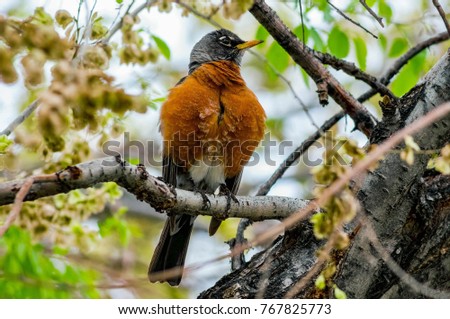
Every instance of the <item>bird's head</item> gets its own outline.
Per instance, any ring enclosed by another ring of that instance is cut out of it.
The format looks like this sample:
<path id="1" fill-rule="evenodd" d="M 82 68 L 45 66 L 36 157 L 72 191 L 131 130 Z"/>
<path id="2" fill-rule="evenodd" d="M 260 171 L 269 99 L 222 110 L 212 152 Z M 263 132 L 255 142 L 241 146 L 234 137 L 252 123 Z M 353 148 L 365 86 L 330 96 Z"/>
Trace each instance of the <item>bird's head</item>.
<path id="1" fill-rule="evenodd" d="M 202 64 L 214 61 L 226 60 L 234 62 L 238 65 L 240 65 L 245 50 L 263 42 L 259 40 L 245 41 L 241 39 L 235 34 L 228 30 L 224 29 L 220 29 L 207 34 L 198 42 L 197 42 L 192 50 L 190 57 L 189 69 L 189 73 L 191 73 Z"/>

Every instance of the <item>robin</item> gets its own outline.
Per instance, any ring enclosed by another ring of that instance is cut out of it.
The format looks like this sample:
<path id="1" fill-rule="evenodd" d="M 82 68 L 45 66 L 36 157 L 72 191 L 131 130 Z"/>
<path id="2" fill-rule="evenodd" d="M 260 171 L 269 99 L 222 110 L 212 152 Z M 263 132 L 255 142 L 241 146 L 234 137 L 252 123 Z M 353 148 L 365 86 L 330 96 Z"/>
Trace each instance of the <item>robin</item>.
<path id="1" fill-rule="evenodd" d="M 258 40 L 244 41 L 228 30 L 220 29 L 207 34 L 196 44 L 191 52 L 188 75 L 182 79 L 171 90 L 166 101 L 162 106 L 160 115 L 161 131 L 163 139 L 163 177 L 166 182 L 182 189 L 201 192 L 207 206 L 205 192 L 212 193 L 218 190 L 227 196 L 228 206 L 232 197 L 234 201 L 240 183 L 243 167 L 247 163 L 263 136 L 265 128 L 265 113 L 255 94 L 248 88 L 240 73 L 240 64 L 245 50 L 263 42 Z M 166 281 L 172 286 L 180 283 L 182 277 L 181 270 L 184 265 L 186 254 L 195 216 L 184 214 L 170 215 L 170 211 L 148 270 L 148 277 L 151 282 Z M 212 218 L 209 229 L 210 236 L 214 235 L 221 223 L 220 219 Z M 164 278 L 164 271 L 178 267 L 177 275 Z"/>

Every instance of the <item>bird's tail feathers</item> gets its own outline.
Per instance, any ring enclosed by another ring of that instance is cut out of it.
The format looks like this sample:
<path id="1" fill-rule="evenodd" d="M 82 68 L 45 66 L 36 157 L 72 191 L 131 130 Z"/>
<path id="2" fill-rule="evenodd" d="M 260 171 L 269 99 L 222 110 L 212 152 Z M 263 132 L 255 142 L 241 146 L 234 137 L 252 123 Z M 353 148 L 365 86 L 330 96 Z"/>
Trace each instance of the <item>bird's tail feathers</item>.
<path id="1" fill-rule="evenodd" d="M 158 244 L 153 255 L 148 271 L 148 277 L 151 282 L 168 282 L 171 286 L 179 285 L 181 279 L 187 251 L 195 217 L 186 214 L 170 216 L 166 221 Z"/>

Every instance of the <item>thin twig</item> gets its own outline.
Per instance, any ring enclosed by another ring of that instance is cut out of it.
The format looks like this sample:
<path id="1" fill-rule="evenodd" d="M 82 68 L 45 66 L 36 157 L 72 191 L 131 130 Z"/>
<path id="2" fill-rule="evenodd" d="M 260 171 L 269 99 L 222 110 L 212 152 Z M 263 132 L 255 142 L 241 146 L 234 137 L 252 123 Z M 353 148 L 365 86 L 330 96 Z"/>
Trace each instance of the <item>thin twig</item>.
<path id="1" fill-rule="evenodd" d="M 383 18 L 378 16 L 367 4 L 365 0 L 359 0 L 359 1 L 366 9 L 370 14 L 371 15 L 375 18 L 380 25 L 384 28 L 383 19 Z"/>
<path id="2" fill-rule="evenodd" d="M 301 21 L 302 29 L 302 41 L 306 46 L 305 40 L 305 38 L 306 40 L 305 35 L 304 18 L 303 13 L 302 1 L 300 0 L 298 1 L 299 5 L 299 8 Z"/>
<path id="3" fill-rule="evenodd" d="M 132 0 L 130 4 L 128 6 L 126 10 L 124 15 L 127 15 L 129 13 L 135 2 L 135 0 Z"/>
<path id="4" fill-rule="evenodd" d="M 24 110 L 24 111 L 7 126 L 4 130 L 0 132 L 0 135 L 4 135 L 9 136 L 16 128 L 18 126 L 24 121 L 32 114 L 39 104 L 39 100 L 38 99 L 34 101 Z"/>
<path id="5" fill-rule="evenodd" d="M 86 14 L 85 19 L 86 20 L 85 25 L 86 25 L 83 33 L 82 38 L 78 44 L 78 47 L 75 53 L 75 55 L 72 61 L 71 62 L 74 66 L 78 66 L 82 61 L 84 56 L 85 51 L 89 44 L 89 39 L 91 38 L 92 28 L 93 21 L 91 21 L 92 16 L 95 9 L 96 3 L 97 5 L 97 0 L 95 0 L 93 5 L 91 9 L 89 9 L 88 1 L 84 1 Z"/>
<path id="6" fill-rule="evenodd" d="M 434 0 L 432 1 L 434 5 L 439 13 L 444 23 L 448 33 L 450 36 L 450 26 L 446 17 L 446 15 L 443 9 L 438 0 Z"/>
<path id="7" fill-rule="evenodd" d="M 157 1 L 155 0 L 146 0 L 145 2 L 140 5 L 134 10 L 130 13 L 128 14 L 133 17 L 137 16 L 140 12 L 149 7 Z M 108 43 L 111 39 L 114 34 L 122 27 L 123 19 L 123 18 L 115 24 L 110 30 L 103 41 L 103 43 Z"/>
<path id="8" fill-rule="evenodd" d="M 116 24 L 118 20 L 121 15 L 121 10 L 124 4 L 122 3 L 116 8 L 117 12 L 117 13 L 114 18 L 110 25 L 109 30 Z M 133 2 L 134 4 L 134 1 Z"/>
<path id="9" fill-rule="evenodd" d="M 32 186 L 35 181 L 55 181 L 56 179 L 53 173 L 48 175 L 31 176 L 24 180 L 15 196 L 14 202 L 12 206 L 11 210 L 4 223 L 0 228 L 0 237 L 4 235 L 4 234 L 18 217 L 20 212 L 23 205 L 24 200 L 30 190 Z"/>
<path id="10" fill-rule="evenodd" d="M 10 212 L 6 219 L 4 223 L 0 228 L 0 237 L 8 230 L 11 225 L 17 218 L 19 214 L 22 207 L 25 196 L 27 195 L 34 181 L 34 177 L 30 177 L 25 180 L 20 189 L 17 193 L 15 197 L 15 200 Z"/>
<path id="11" fill-rule="evenodd" d="M 80 0 L 78 5 L 77 16 L 74 20 L 76 24 L 76 28 L 77 27 L 75 40 L 78 44 L 79 40 L 79 39 L 81 28 L 79 25 L 80 20 L 81 10 L 82 5 L 85 0 Z"/>
<path id="12" fill-rule="evenodd" d="M 380 80 L 380 82 L 386 85 L 399 71 L 402 67 L 408 63 L 409 61 L 423 50 L 433 45 L 444 41 L 450 39 L 450 33 L 443 32 L 422 42 L 419 43 L 409 50 L 402 56 L 398 59 L 397 59 L 393 65 Z"/>
<path id="13" fill-rule="evenodd" d="M 360 24 L 352 19 L 343 12 L 329 1 L 330 0 L 327 0 L 327 3 L 338 12 L 341 16 L 355 25 L 359 27 L 371 35 L 375 38 L 378 39 L 378 36 L 377 36 Z"/>

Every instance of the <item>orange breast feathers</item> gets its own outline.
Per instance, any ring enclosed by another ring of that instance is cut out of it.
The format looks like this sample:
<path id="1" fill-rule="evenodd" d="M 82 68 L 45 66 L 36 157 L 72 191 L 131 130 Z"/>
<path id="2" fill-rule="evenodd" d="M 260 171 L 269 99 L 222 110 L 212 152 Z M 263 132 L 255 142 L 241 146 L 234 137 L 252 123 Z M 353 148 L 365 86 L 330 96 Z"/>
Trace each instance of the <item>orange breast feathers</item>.
<path id="1" fill-rule="evenodd" d="M 180 84 L 171 90 L 167 100 L 163 105 L 161 111 L 161 130 L 164 142 L 164 155 L 172 158 L 176 163 L 189 169 L 192 164 L 200 160 L 207 161 L 213 159 L 216 164 L 218 160 L 225 165 L 225 178 L 232 177 L 238 174 L 242 168 L 249 160 L 253 152 L 263 137 L 265 128 L 265 113 L 254 93 L 248 89 L 240 74 L 239 68 L 235 63 L 227 61 L 217 61 L 201 65 Z"/>

